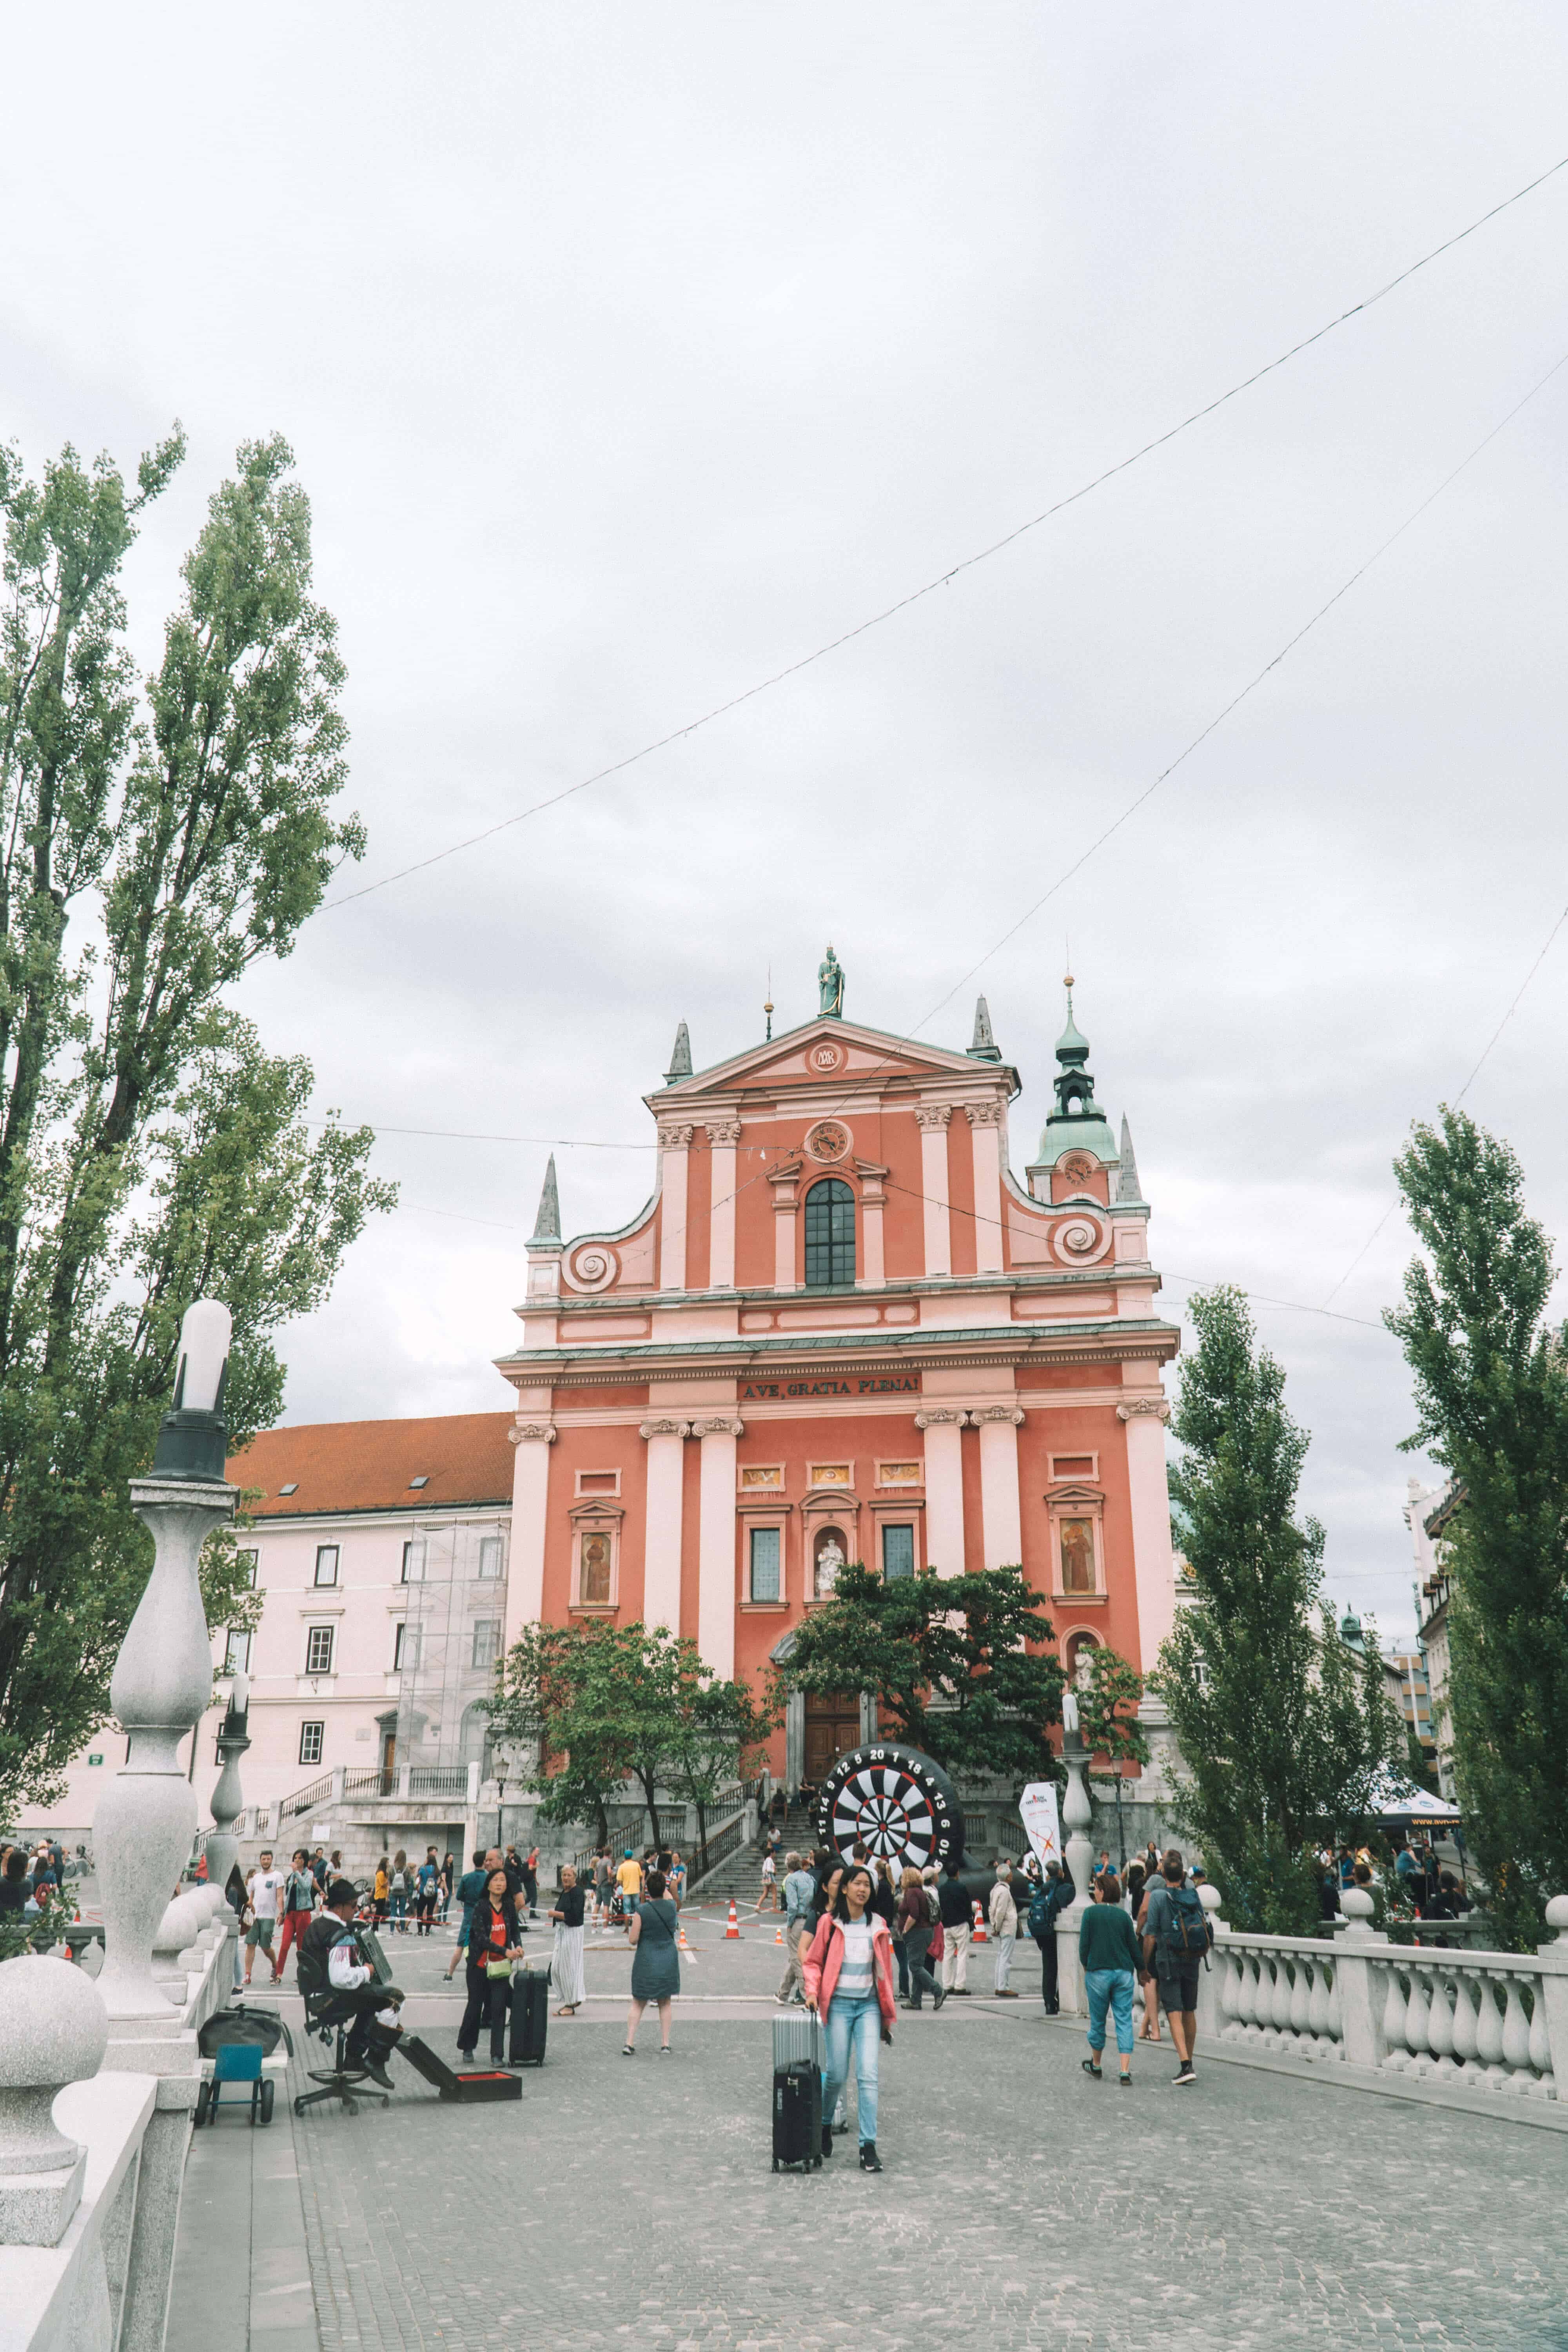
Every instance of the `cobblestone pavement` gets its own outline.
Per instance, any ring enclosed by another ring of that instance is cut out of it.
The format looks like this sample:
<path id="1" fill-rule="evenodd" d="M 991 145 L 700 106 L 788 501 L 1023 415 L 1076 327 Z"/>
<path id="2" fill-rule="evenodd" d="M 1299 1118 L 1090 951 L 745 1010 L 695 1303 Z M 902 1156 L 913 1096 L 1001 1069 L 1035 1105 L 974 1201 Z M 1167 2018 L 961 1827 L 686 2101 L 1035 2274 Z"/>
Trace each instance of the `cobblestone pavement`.
<path id="1" fill-rule="evenodd" d="M 852 2132 L 817 2176 L 772 2174 L 769 2031 L 760 2002 L 723 2003 L 772 1979 L 772 1927 L 726 1949 L 697 1922 L 699 1998 L 677 2010 L 674 2056 L 660 2059 L 651 2014 L 627 2062 L 618 2000 L 591 2001 L 579 2021 L 551 2021 L 548 2065 L 525 2074 L 520 2105 L 447 2107 L 395 2061 L 399 2091 L 388 2110 L 318 2111 L 292 2124 L 323 2352 L 500 2344 L 541 2352 L 643 2343 L 769 2352 L 947 2347 L 1276 2347 L 1415 2343 L 1541 2352 L 1568 2346 L 1568 2138 L 1229 2065 L 1209 2066 L 1195 2091 L 1174 2092 L 1169 2044 L 1137 2053 L 1132 2090 L 1087 2082 L 1078 2036 L 1045 2024 L 1037 2003 L 952 2002 L 941 2015 L 900 2016 L 893 2049 L 881 2053 L 880 2178 L 858 2173 Z M 394 1963 L 412 1992 L 444 1967 L 447 1948 L 396 1947 Z M 625 1988 L 625 1955 L 607 1951 L 589 1963 L 590 1988 Z M 421 2030 L 449 2053 L 457 2018 Z"/>

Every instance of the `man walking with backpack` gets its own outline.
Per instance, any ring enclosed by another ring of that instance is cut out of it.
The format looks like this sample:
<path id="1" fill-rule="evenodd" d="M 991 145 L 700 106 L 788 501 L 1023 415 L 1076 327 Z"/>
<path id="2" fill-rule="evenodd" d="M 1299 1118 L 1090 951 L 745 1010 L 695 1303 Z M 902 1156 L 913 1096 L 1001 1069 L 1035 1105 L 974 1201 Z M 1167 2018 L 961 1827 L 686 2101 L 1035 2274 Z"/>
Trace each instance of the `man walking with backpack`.
<path id="1" fill-rule="evenodd" d="M 1057 1860 L 1047 1863 L 1046 1879 L 1033 1893 L 1026 1920 L 1026 1930 L 1040 1949 L 1042 1960 L 1042 1997 L 1046 2015 L 1059 2014 L 1059 2003 L 1057 1920 L 1075 1898 L 1074 1884 Z"/>
<path id="2" fill-rule="evenodd" d="M 1212 1941 L 1212 1930 L 1196 1889 L 1186 1884 L 1182 1855 L 1173 1847 L 1163 1854 L 1160 1876 L 1150 1892 L 1145 1915 L 1144 1953 L 1157 1978 L 1160 2001 L 1166 2012 L 1180 2064 L 1174 2080 L 1177 2086 L 1191 2085 L 1195 2080 L 1193 2063 L 1197 2021 L 1198 1977 Z"/>

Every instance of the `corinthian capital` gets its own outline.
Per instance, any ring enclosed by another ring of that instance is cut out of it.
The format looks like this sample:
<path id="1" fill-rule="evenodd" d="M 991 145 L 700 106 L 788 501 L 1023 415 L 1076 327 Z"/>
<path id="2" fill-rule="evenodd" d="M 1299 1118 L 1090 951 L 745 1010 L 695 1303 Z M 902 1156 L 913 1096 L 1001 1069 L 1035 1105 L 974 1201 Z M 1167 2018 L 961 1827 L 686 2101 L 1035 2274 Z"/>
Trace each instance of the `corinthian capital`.
<path id="1" fill-rule="evenodd" d="M 693 1132 L 693 1125 L 659 1121 L 657 1127 L 657 1139 L 659 1149 L 684 1150 L 689 1147 Z"/>
<path id="2" fill-rule="evenodd" d="M 951 1118 L 952 1106 L 929 1103 L 920 1103 L 915 1106 L 915 1116 L 918 1127 L 923 1131 L 936 1131 L 946 1128 Z"/>
<path id="3" fill-rule="evenodd" d="M 669 1418 L 646 1420 L 640 1424 L 639 1433 L 644 1440 L 650 1440 L 656 1436 L 671 1435 L 683 1439 L 690 1433 L 690 1424 L 686 1421 Z"/>
<path id="4" fill-rule="evenodd" d="M 526 1442 L 553 1443 L 558 1435 L 555 1425 L 548 1422 L 519 1422 L 513 1423 L 508 1433 L 510 1442 L 515 1444 Z"/>
<path id="5" fill-rule="evenodd" d="M 1140 1398 L 1120 1404 L 1116 1408 L 1118 1418 L 1125 1423 L 1134 1418 L 1152 1416 L 1163 1423 L 1169 1422 L 1171 1409 L 1169 1403 L 1162 1398 Z"/>
<path id="6" fill-rule="evenodd" d="M 691 1433 L 700 1439 L 710 1435 L 728 1434 L 737 1438 L 744 1433 L 744 1423 L 731 1415 L 694 1419 L 690 1425 Z"/>
<path id="7" fill-rule="evenodd" d="M 1000 1103 L 964 1103 L 964 1114 L 971 1127 L 1000 1127 L 1002 1123 L 1002 1107 Z"/>
<path id="8" fill-rule="evenodd" d="M 742 1131 L 742 1123 L 738 1118 L 707 1123 L 706 1131 L 711 1144 L 715 1146 L 733 1146 L 739 1143 Z"/>

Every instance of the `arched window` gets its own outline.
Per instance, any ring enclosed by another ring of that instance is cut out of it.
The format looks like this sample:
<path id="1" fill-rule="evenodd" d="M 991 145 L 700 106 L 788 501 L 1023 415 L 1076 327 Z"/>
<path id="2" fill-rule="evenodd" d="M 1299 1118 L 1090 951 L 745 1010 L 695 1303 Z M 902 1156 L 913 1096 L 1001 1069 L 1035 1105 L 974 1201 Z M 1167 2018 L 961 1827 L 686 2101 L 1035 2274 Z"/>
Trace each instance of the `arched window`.
<path id="1" fill-rule="evenodd" d="M 806 1195 L 805 1213 L 805 1285 L 809 1288 L 850 1286 L 856 1279 L 855 1202 L 852 1189 L 840 1180 L 828 1178 L 816 1184 Z"/>

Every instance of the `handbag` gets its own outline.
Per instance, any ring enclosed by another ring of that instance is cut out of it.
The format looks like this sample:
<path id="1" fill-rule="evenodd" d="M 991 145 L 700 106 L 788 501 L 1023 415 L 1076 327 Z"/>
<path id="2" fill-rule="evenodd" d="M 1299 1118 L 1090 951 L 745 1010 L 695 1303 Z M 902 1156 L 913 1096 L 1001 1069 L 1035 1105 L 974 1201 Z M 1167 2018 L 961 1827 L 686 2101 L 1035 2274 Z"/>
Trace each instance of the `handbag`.
<path id="1" fill-rule="evenodd" d="M 498 1959 L 490 1958 L 485 1962 L 485 1974 L 489 1980 L 510 1980 L 512 1974 L 512 1962 L 506 1958 Z"/>

